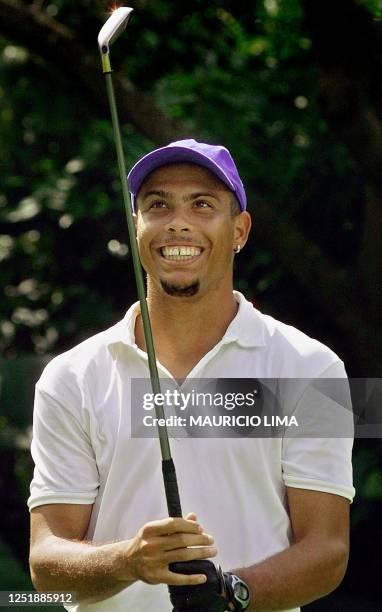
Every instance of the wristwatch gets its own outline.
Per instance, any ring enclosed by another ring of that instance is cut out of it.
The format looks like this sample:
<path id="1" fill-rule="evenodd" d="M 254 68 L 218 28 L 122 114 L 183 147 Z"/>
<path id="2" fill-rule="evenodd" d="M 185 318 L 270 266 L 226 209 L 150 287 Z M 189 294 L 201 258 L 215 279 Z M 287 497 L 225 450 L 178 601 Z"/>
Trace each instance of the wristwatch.
<path id="1" fill-rule="evenodd" d="M 231 574 L 231 581 L 232 594 L 233 602 L 235 606 L 234 610 L 242 611 L 247 609 L 250 604 L 250 594 L 249 589 L 246 583 L 240 578 L 237 575 Z"/>
<path id="2" fill-rule="evenodd" d="M 223 584 L 225 584 L 226 594 L 229 603 L 234 606 L 234 612 L 241 612 L 247 609 L 250 604 L 250 593 L 249 588 L 245 582 L 238 576 L 229 572 L 222 572 L 222 568 L 219 565 L 218 571 L 223 579 Z"/>

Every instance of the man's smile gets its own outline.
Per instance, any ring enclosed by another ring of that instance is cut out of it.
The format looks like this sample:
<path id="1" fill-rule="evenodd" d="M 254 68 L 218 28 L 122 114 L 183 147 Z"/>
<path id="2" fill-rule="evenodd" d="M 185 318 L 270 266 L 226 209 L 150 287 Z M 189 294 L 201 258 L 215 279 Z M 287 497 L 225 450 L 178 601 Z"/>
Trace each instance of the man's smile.
<path id="1" fill-rule="evenodd" d="M 183 261 L 181 262 L 195 261 L 202 253 L 204 249 L 200 247 L 196 246 L 182 245 L 173 245 L 169 246 L 163 246 L 158 249 L 161 256 L 163 258 L 167 261 Z"/>

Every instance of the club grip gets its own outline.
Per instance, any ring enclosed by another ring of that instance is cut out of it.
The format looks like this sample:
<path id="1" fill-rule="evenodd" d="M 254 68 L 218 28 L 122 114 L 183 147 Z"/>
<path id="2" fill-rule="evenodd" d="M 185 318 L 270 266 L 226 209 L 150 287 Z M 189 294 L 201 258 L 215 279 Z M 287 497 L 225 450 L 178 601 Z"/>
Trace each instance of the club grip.
<path id="1" fill-rule="evenodd" d="M 162 460 L 162 470 L 165 488 L 168 511 L 170 517 L 181 517 L 182 513 L 177 480 L 175 468 L 174 463 L 172 459 Z"/>

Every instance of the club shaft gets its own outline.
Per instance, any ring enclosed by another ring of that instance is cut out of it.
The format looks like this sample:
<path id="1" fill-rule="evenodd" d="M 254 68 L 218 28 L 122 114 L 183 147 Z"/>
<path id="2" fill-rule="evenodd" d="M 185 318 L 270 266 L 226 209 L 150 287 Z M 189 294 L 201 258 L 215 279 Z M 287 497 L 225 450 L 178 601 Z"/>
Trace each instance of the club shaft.
<path id="1" fill-rule="evenodd" d="M 107 93 L 111 114 L 121 183 L 128 228 L 131 252 L 138 295 L 140 304 L 150 375 L 152 390 L 155 395 L 161 391 L 150 320 L 148 310 L 142 269 L 140 261 L 135 231 L 134 219 L 131 207 L 127 181 L 127 176 L 117 109 L 116 105 L 111 71 L 105 73 Z M 182 516 L 180 500 L 175 469 L 170 450 L 167 428 L 165 424 L 158 426 L 158 430 L 162 459 L 162 468 L 169 516 Z M 161 419 L 165 418 L 163 407 L 155 403 L 156 418 Z"/>

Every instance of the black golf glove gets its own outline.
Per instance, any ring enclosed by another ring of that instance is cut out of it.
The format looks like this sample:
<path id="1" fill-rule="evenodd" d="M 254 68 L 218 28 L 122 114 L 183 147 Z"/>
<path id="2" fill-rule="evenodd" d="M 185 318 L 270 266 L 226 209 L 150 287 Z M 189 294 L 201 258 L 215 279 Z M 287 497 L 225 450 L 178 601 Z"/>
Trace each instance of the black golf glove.
<path id="1" fill-rule="evenodd" d="M 198 574 L 202 573 L 207 576 L 207 580 L 204 584 L 188 586 L 169 586 L 170 600 L 174 607 L 173 612 L 223 612 L 230 611 L 239 612 L 244 609 L 233 597 L 233 591 L 231 578 L 232 574 L 228 573 L 223 573 L 219 565 L 218 569 L 213 562 L 206 560 L 180 563 L 182 562 L 170 564 L 170 570 L 176 573 L 189 574 Z"/>

